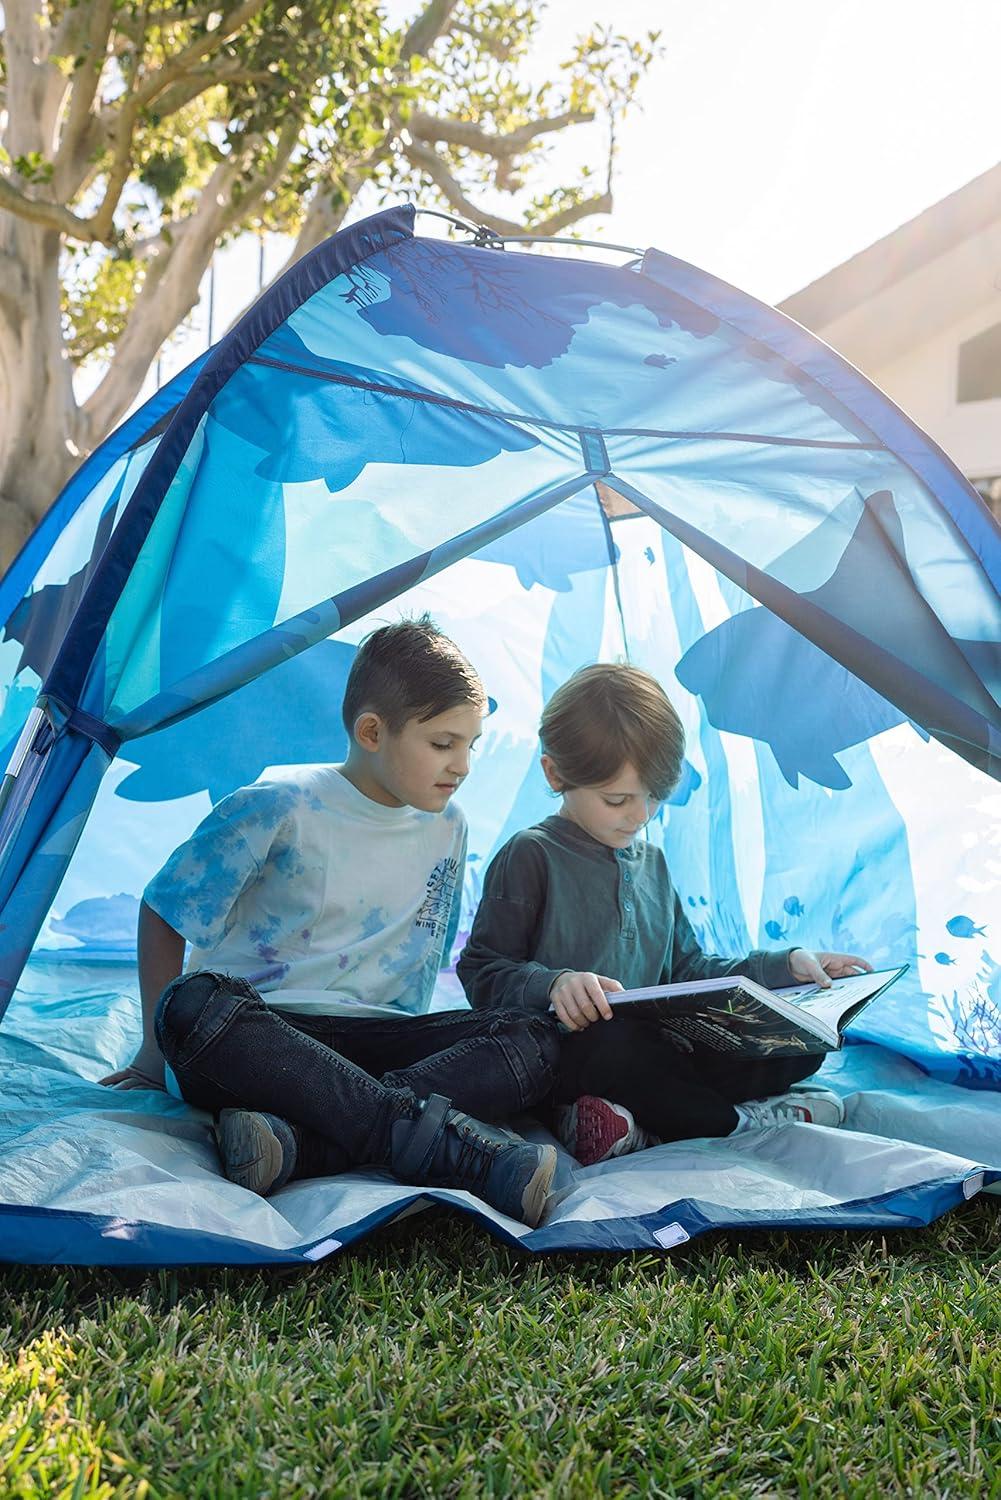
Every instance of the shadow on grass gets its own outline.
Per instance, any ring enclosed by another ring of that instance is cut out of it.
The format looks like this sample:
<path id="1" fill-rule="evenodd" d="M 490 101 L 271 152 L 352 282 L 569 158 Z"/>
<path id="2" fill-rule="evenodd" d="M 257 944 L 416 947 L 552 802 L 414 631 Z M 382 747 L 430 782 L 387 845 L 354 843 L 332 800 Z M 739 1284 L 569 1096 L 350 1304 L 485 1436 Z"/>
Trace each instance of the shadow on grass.
<path id="1" fill-rule="evenodd" d="M 276 1301 L 326 1288 L 357 1292 L 366 1282 L 398 1283 L 399 1295 L 413 1278 L 446 1284 L 460 1274 L 468 1291 L 550 1287 L 555 1294 L 567 1276 L 578 1285 L 614 1291 L 629 1281 L 701 1285 L 765 1269 L 788 1282 L 857 1274 L 890 1278 L 925 1273 L 955 1276 L 959 1261 L 981 1272 L 1000 1264 L 1001 1196 L 981 1195 L 922 1230 L 792 1232 L 759 1230 L 711 1232 L 667 1252 L 559 1252 L 540 1259 L 498 1243 L 463 1215 L 440 1205 L 372 1233 L 357 1245 L 313 1266 L 261 1268 L 200 1267 L 137 1270 L 105 1268 L 0 1266 L 0 1327 L 8 1324 L 15 1305 L 28 1324 L 50 1325 L 53 1317 L 92 1316 L 106 1299 L 139 1297 L 151 1313 L 216 1296 L 255 1303 L 263 1310 Z"/>

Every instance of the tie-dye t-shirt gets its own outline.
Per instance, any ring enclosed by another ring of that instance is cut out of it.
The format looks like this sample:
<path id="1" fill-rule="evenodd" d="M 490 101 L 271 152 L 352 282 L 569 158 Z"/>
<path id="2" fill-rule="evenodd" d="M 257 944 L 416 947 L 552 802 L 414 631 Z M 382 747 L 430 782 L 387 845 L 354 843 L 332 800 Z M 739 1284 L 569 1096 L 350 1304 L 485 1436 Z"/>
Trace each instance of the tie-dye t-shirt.
<path id="1" fill-rule="evenodd" d="M 440 814 L 378 804 L 360 792 L 332 766 L 293 767 L 224 798 L 158 873 L 144 892 L 146 902 L 191 944 L 187 969 L 206 968 L 247 977 L 274 1006 L 325 1014 L 418 1014 L 429 1009 L 437 972 L 455 936 L 466 841 L 465 815 L 453 804 Z"/>

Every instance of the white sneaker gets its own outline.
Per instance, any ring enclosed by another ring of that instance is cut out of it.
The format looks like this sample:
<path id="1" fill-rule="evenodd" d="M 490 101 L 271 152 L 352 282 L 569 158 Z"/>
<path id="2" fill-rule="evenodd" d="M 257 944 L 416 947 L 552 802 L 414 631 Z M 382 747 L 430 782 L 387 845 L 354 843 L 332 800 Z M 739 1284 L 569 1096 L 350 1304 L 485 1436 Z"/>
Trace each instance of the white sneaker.
<path id="1" fill-rule="evenodd" d="M 584 1095 L 571 1105 L 558 1107 L 554 1113 L 554 1132 L 562 1145 L 585 1167 L 641 1149 L 655 1143 L 655 1138 L 637 1124 L 632 1114 L 626 1107 L 598 1096 Z"/>
<path id="2" fill-rule="evenodd" d="M 835 1128 L 842 1124 L 845 1116 L 845 1106 L 840 1097 L 832 1091 L 819 1087 L 795 1087 L 785 1094 L 761 1100 L 746 1101 L 734 1106 L 738 1114 L 738 1124 L 734 1132 L 786 1123 L 810 1123 Z"/>

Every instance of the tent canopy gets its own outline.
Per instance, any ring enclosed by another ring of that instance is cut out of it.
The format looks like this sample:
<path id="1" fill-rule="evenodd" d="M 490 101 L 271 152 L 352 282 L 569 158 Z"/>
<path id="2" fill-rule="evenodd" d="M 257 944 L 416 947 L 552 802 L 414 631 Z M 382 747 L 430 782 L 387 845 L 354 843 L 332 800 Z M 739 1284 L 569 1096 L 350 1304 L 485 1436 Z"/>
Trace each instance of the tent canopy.
<path id="1" fill-rule="evenodd" d="M 1001 543 L 984 505 L 947 458 L 861 375 L 796 324 L 705 273 L 652 249 L 628 267 L 416 237 L 411 208 L 396 208 L 343 231 L 296 265 L 211 352 L 180 375 L 87 460 L 0 585 L 0 751 L 10 763 L 0 806 L 0 1009 L 14 998 L 0 1034 L 0 1201 L 23 1258 L 66 1258 L 68 1215 L 86 1219 L 94 1258 L 296 1258 L 310 1250 L 308 1225 L 340 1243 L 418 1195 L 376 1175 L 292 1187 L 266 1206 L 218 1180 L 204 1115 L 156 1095 L 110 1095 L 92 1083 L 136 1042 L 135 919 L 143 885 L 216 800 L 276 765 L 339 759 L 345 749 L 339 702 L 356 644 L 375 623 L 426 607 L 477 665 L 496 704 L 463 799 L 471 832 L 460 945 L 490 856 L 513 831 L 551 811 L 537 763 L 537 714 L 553 687 L 589 660 L 624 658 L 655 672 L 678 706 L 689 738 L 683 781 L 647 835 L 663 845 L 704 947 L 728 954 L 791 943 L 864 952 L 878 965 L 910 962 L 909 976 L 868 1011 L 830 1071 L 860 1101 L 839 1141 L 844 1176 L 814 1203 L 818 1133 L 804 1130 L 760 1160 L 735 1142 L 660 1148 L 645 1160 L 579 1173 L 548 1225 L 526 1239 L 540 1248 L 575 1243 L 584 1222 L 597 1244 L 655 1243 L 667 1223 L 688 1234 L 710 1222 L 862 1222 L 903 1190 L 917 1219 L 939 1212 L 986 1169 L 1001 1080 L 1001 609 Z M 929 1126 L 932 1098 L 949 1100 L 954 1132 Z M 439 1003 L 462 1003 L 447 973 Z"/>

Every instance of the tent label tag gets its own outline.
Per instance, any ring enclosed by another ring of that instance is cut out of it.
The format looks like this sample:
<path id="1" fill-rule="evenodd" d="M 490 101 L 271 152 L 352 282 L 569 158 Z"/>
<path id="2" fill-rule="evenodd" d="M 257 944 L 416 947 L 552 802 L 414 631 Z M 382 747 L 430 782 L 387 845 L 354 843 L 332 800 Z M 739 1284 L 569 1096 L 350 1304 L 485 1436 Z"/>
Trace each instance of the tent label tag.
<path id="1" fill-rule="evenodd" d="M 335 1238 L 327 1238 L 303 1252 L 304 1258 L 311 1261 L 320 1259 L 332 1253 L 341 1248 L 342 1242 Z"/>
<path id="2" fill-rule="evenodd" d="M 670 1248 L 688 1241 L 690 1237 L 686 1230 L 677 1222 L 672 1222 L 653 1231 L 653 1237 L 663 1248 Z"/>

